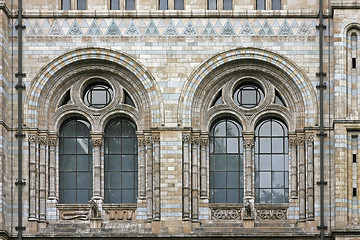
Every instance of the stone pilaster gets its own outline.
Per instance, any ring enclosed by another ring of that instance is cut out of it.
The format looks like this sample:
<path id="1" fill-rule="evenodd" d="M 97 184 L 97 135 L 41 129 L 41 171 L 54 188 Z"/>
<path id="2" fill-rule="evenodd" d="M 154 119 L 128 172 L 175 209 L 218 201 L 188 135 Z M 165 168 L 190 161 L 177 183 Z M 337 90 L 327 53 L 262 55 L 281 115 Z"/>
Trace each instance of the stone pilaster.
<path id="1" fill-rule="evenodd" d="M 202 135 L 200 139 L 200 197 L 202 198 L 206 198 L 208 197 L 207 190 L 207 160 L 208 150 L 207 152 L 208 146 L 208 136 Z"/>
<path id="2" fill-rule="evenodd" d="M 310 220 L 314 220 L 314 136 L 310 134 L 307 138 L 307 199 L 308 219 Z"/>
<path id="3" fill-rule="evenodd" d="M 47 158 L 46 151 L 48 143 L 48 139 L 44 136 L 40 136 L 38 139 L 40 151 L 39 162 L 39 197 L 40 201 L 39 206 L 39 221 L 42 222 L 46 222 L 46 164 Z"/>
<path id="4" fill-rule="evenodd" d="M 138 139 L 138 145 L 139 165 L 139 172 L 138 176 L 139 182 L 139 200 L 142 200 L 146 198 L 146 159 L 145 150 L 146 144 L 145 140 L 144 135 L 140 134 L 139 133 L 137 137 Z"/>
<path id="5" fill-rule="evenodd" d="M 244 162 L 244 176 L 245 174 L 244 183 L 244 201 L 245 203 L 248 199 L 253 205 L 254 196 L 254 192 L 253 163 L 253 159 L 252 155 L 254 144 L 254 135 L 252 134 L 250 135 L 245 135 L 243 136 L 244 154 L 245 157 Z"/>
<path id="6" fill-rule="evenodd" d="M 199 216 L 199 208 L 198 203 L 199 199 L 198 198 L 199 194 L 198 183 L 199 179 L 198 178 L 198 164 L 199 166 L 198 159 L 198 154 L 199 142 L 200 140 L 198 135 L 196 133 L 196 135 L 192 137 L 192 155 L 191 159 L 192 165 L 191 169 L 192 174 L 191 175 L 192 179 L 191 184 L 191 199 L 192 197 L 191 206 L 191 217 L 193 221 L 197 221 Z"/>
<path id="7" fill-rule="evenodd" d="M 147 175 L 146 186 L 146 190 L 147 210 L 147 220 L 152 222 L 153 218 L 153 140 L 151 136 L 145 136 L 146 146 L 147 146 L 146 151 L 146 171 Z"/>
<path id="8" fill-rule="evenodd" d="M 297 140 L 295 136 L 289 136 L 289 141 L 290 161 L 290 179 L 291 183 L 290 188 L 290 194 L 291 198 L 295 199 L 298 197 L 297 184 L 298 184 L 297 179 Z"/>
<path id="9" fill-rule="evenodd" d="M 183 219 L 185 220 L 189 220 L 190 218 L 190 152 L 190 137 L 191 139 L 190 133 L 183 133 L 182 137 L 183 147 L 183 172 L 182 170 L 183 176 Z"/>
<path id="10" fill-rule="evenodd" d="M 57 140 L 58 142 L 57 136 L 49 136 L 48 142 L 49 148 L 49 193 L 48 198 L 51 200 L 56 200 L 56 175 L 56 158 Z"/>
<path id="11" fill-rule="evenodd" d="M 93 157 L 94 161 L 93 162 L 93 199 L 98 200 L 102 200 L 103 198 L 101 192 L 101 171 L 102 173 L 101 164 L 101 148 L 103 145 L 103 139 L 101 134 L 93 134 L 92 137 L 92 143 L 94 156 Z"/>
<path id="12" fill-rule="evenodd" d="M 160 134 L 155 134 L 157 135 L 153 135 L 154 149 L 154 220 L 160 220 L 160 194 Z"/>
<path id="13" fill-rule="evenodd" d="M 30 187 L 30 191 L 29 195 L 30 197 L 29 216 L 29 220 L 35 220 L 37 219 L 36 212 L 37 205 L 36 196 L 36 178 L 37 180 L 36 171 L 37 167 L 36 166 L 36 161 L 37 141 L 37 136 L 33 134 L 29 134 L 28 137 L 29 144 L 30 164 L 29 181 Z"/>
<path id="14" fill-rule="evenodd" d="M 301 221 L 304 221 L 306 217 L 306 175 L 305 154 L 305 140 L 304 135 L 298 135 L 297 142 L 298 140 L 299 152 L 299 197 L 300 209 L 299 217 Z"/>

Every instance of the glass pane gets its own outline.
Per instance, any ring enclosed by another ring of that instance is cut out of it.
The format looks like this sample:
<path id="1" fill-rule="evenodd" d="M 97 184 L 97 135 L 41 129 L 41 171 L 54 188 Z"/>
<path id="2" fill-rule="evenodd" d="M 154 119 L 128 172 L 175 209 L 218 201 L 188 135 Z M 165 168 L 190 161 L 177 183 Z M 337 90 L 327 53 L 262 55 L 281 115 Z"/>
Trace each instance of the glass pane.
<path id="1" fill-rule="evenodd" d="M 271 136 L 271 122 L 269 121 L 261 125 L 259 132 L 259 136 Z"/>
<path id="2" fill-rule="evenodd" d="M 120 171 L 121 169 L 121 156 L 119 155 L 109 155 L 109 171 Z"/>
<path id="3" fill-rule="evenodd" d="M 168 1 L 166 0 L 159 0 L 159 10 L 167 10 L 168 8 Z"/>
<path id="4" fill-rule="evenodd" d="M 66 171 L 74 171 L 76 166 L 76 155 L 62 155 L 60 159 L 60 166 L 63 167 L 59 170 Z"/>
<path id="5" fill-rule="evenodd" d="M 284 173 L 282 172 L 272 172 L 272 188 L 284 188 Z"/>
<path id="6" fill-rule="evenodd" d="M 225 121 L 221 121 L 221 122 L 217 124 L 214 130 L 214 131 L 213 135 L 216 136 L 226 136 L 226 123 Z"/>
<path id="7" fill-rule="evenodd" d="M 260 188 L 271 188 L 271 173 L 269 172 L 262 172 L 258 173 L 260 174 Z"/>
<path id="8" fill-rule="evenodd" d="M 110 154 L 120 154 L 121 152 L 121 139 L 119 138 L 110 138 L 108 139 L 109 145 Z"/>
<path id="9" fill-rule="evenodd" d="M 281 0 L 272 0 L 272 10 L 281 10 Z"/>
<path id="10" fill-rule="evenodd" d="M 62 0 L 62 10 L 70 10 L 71 8 L 70 1 L 72 0 Z"/>
<path id="11" fill-rule="evenodd" d="M 260 173 L 259 172 L 255 172 L 255 188 L 260 188 Z"/>
<path id="12" fill-rule="evenodd" d="M 88 154 L 89 142 L 88 138 L 77 138 L 77 153 L 80 154 Z"/>
<path id="13" fill-rule="evenodd" d="M 123 155 L 122 158 L 122 170 L 125 171 L 134 171 L 138 169 L 135 169 L 134 162 L 134 155 Z"/>
<path id="14" fill-rule="evenodd" d="M 88 172 L 78 172 L 77 175 L 77 188 L 88 188 L 90 187 L 89 174 Z"/>
<path id="15" fill-rule="evenodd" d="M 83 121 L 78 121 L 76 127 L 76 133 L 78 137 L 89 137 L 89 129 L 87 125 L 86 126 L 87 122 Z"/>
<path id="16" fill-rule="evenodd" d="M 76 168 L 77 171 L 88 171 L 92 169 L 89 169 L 89 156 L 87 155 L 77 155 Z"/>
<path id="17" fill-rule="evenodd" d="M 63 183 L 63 187 L 64 189 L 69 188 L 74 189 L 76 186 L 76 176 L 75 172 L 64 172 L 63 174 L 62 172 L 63 179 L 62 177 Z"/>
<path id="18" fill-rule="evenodd" d="M 239 194 L 240 196 L 239 192 L 239 189 L 227 189 L 227 203 L 240 203 Z"/>
<path id="19" fill-rule="evenodd" d="M 75 137 L 76 135 L 76 127 L 77 129 L 76 124 L 77 126 L 76 121 L 71 121 L 70 123 L 66 124 L 66 125 L 63 130 L 62 132 L 62 136 L 69 137 Z"/>
<path id="20" fill-rule="evenodd" d="M 122 153 L 125 154 L 135 154 L 135 147 L 134 138 L 123 138 L 122 141 Z"/>
<path id="21" fill-rule="evenodd" d="M 214 203 L 225 203 L 226 201 L 226 190 L 224 189 L 214 189 Z"/>
<path id="22" fill-rule="evenodd" d="M 289 169 L 289 157 L 286 153 L 285 158 L 285 170 L 288 171 Z"/>
<path id="23" fill-rule="evenodd" d="M 217 10 L 217 0 L 208 0 L 208 10 Z"/>
<path id="24" fill-rule="evenodd" d="M 284 130 L 282 126 L 279 122 L 275 121 L 272 121 L 272 135 L 275 136 L 284 136 Z"/>
<path id="25" fill-rule="evenodd" d="M 88 203 L 88 202 L 91 197 L 91 193 L 90 191 L 92 190 L 78 190 L 77 193 L 77 203 Z"/>
<path id="26" fill-rule="evenodd" d="M 260 153 L 271 153 L 271 138 L 260 138 Z"/>
<path id="27" fill-rule="evenodd" d="M 236 138 L 227 138 L 227 153 L 238 153 L 239 151 L 238 145 L 239 147 L 238 139 Z"/>
<path id="28" fill-rule="evenodd" d="M 109 184 L 111 188 L 120 188 L 121 178 L 121 173 L 119 172 L 111 172 L 110 175 L 110 184 Z"/>
<path id="29" fill-rule="evenodd" d="M 271 203 L 271 190 L 269 189 L 260 189 L 260 203 Z"/>
<path id="30" fill-rule="evenodd" d="M 135 186 L 134 177 L 134 173 L 132 172 L 123 172 L 122 175 L 122 188 L 134 188 Z"/>
<path id="31" fill-rule="evenodd" d="M 272 203 L 284 203 L 285 201 L 285 197 L 284 190 L 282 189 L 273 189 L 272 192 Z"/>
<path id="32" fill-rule="evenodd" d="M 115 190 L 112 189 L 108 190 L 108 202 L 111 203 L 120 203 L 121 201 L 121 190 Z"/>
<path id="33" fill-rule="evenodd" d="M 237 155 L 228 155 L 227 158 L 227 170 L 237 171 L 238 170 L 243 169 L 239 167 L 241 166 L 240 165 L 239 156 Z"/>
<path id="34" fill-rule="evenodd" d="M 184 10 L 184 0 L 175 0 L 174 4 L 175 10 Z"/>
<path id="35" fill-rule="evenodd" d="M 111 0 L 111 4 L 110 9 L 113 10 L 119 10 L 119 0 Z"/>
<path id="36" fill-rule="evenodd" d="M 285 188 L 288 188 L 289 186 L 289 176 L 288 172 L 285 172 Z"/>
<path id="37" fill-rule="evenodd" d="M 106 98 L 106 91 L 103 89 L 99 90 L 101 89 L 93 89 L 93 91 L 91 93 L 91 103 L 97 105 L 105 105 L 107 103 Z"/>
<path id="38" fill-rule="evenodd" d="M 76 154 L 76 139 L 74 138 L 64 138 L 63 141 L 64 145 L 63 149 L 65 154 Z"/>
<path id="39" fill-rule="evenodd" d="M 266 170 L 270 171 L 271 169 L 271 155 L 259 155 L 259 170 L 263 170 L 262 171 Z"/>
<path id="40" fill-rule="evenodd" d="M 135 203 L 135 199 L 134 190 L 122 190 L 122 203 Z"/>
<path id="41" fill-rule="evenodd" d="M 224 10 L 232 10 L 232 0 L 224 0 L 223 2 L 223 6 Z"/>
<path id="42" fill-rule="evenodd" d="M 283 138 L 273 138 L 272 141 L 272 149 L 273 153 L 282 153 L 284 152 L 284 148 L 283 143 L 284 145 Z"/>
<path id="43" fill-rule="evenodd" d="M 242 97 L 241 100 L 242 105 L 257 105 L 257 92 L 254 88 L 250 89 L 247 89 L 243 88 L 241 92 Z"/>
<path id="44" fill-rule="evenodd" d="M 257 0 L 257 4 L 256 9 L 259 10 L 265 10 L 265 0 Z"/>
<path id="45" fill-rule="evenodd" d="M 242 188 L 243 190 L 244 186 L 244 182 L 243 184 L 244 179 L 243 172 L 240 172 L 239 179 L 240 177 L 240 183 L 239 188 Z"/>
<path id="46" fill-rule="evenodd" d="M 239 188 L 239 172 L 227 172 L 227 187 L 230 188 Z"/>
<path id="47" fill-rule="evenodd" d="M 215 141 L 215 153 L 226 153 L 226 138 L 216 138 L 214 139 Z"/>
<path id="48" fill-rule="evenodd" d="M 104 178 L 105 178 L 104 181 L 105 188 L 110 188 L 110 173 L 109 172 L 105 172 L 104 175 L 105 175 Z"/>
<path id="49" fill-rule="evenodd" d="M 284 155 L 274 155 L 276 154 L 272 155 L 272 170 L 277 171 L 283 171 L 285 170 Z"/>
<path id="50" fill-rule="evenodd" d="M 226 173 L 224 172 L 214 172 L 214 182 L 215 188 L 225 188 L 226 186 Z"/>
<path id="51" fill-rule="evenodd" d="M 126 10 L 135 10 L 135 0 L 126 0 Z"/>
<path id="52" fill-rule="evenodd" d="M 135 137 L 135 130 L 132 124 L 128 123 L 130 122 L 123 121 L 122 124 L 122 137 Z"/>
<path id="53" fill-rule="evenodd" d="M 210 155 L 210 161 L 209 159 L 210 165 L 209 169 L 210 167 L 210 171 L 214 171 L 215 165 L 215 159 L 214 155 Z"/>
<path id="54" fill-rule="evenodd" d="M 106 133 L 107 136 L 110 137 L 120 137 L 121 135 L 121 122 L 119 121 L 120 122 L 116 122 L 111 125 L 108 129 Z"/>
<path id="55" fill-rule="evenodd" d="M 61 195 L 62 197 L 60 198 L 62 198 L 61 202 L 64 203 L 76 203 L 76 191 L 74 190 L 63 190 Z"/>
<path id="56" fill-rule="evenodd" d="M 80 10 L 86 10 L 86 0 L 78 0 L 78 2 L 77 9 Z"/>
<path id="57" fill-rule="evenodd" d="M 221 171 L 226 170 L 226 155 L 215 155 L 215 169 L 213 170 L 217 171 Z"/>
<path id="58" fill-rule="evenodd" d="M 232 122 L 228 121 L 227 124 L 227 133 L 226 131 L 227 136 L 234 136 L 236 137 L 240 135 L 238 127 Z"/>
<path id="59" fill-rule="evenodd" d="M 214 188 L 214 174 L 215 173 L 211 172 L 209 174 L 209 182 L 210 188 Z"/>

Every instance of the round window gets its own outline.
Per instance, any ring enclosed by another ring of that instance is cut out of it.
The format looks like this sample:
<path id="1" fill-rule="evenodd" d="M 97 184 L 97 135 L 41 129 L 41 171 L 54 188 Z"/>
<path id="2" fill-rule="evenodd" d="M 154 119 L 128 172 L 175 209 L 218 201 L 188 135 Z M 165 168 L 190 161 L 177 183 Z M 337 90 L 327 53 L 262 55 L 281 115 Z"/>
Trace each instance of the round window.
<path id="1" fill-rule="evenodd" d="M 233 97 L 234 101 L 240 106 L 246 108 L 253 108 L 259 105 L 264 98 L 264 94 L 261 88 L 256 85 L 252 83 L 245 83 L 236 88 L 235 93 L 234 91 Z"/>
<path id="2" fill-rule="evenodd" d="M 102 108 L 106 106 L 112 101 L 113 97 L 113 91 L 109 85 L 102 83 L 94 83 L 89 86 L 85 89 L 85 93 L 83 99 L 86 106 L 91 107 L 98 109 Z"/>

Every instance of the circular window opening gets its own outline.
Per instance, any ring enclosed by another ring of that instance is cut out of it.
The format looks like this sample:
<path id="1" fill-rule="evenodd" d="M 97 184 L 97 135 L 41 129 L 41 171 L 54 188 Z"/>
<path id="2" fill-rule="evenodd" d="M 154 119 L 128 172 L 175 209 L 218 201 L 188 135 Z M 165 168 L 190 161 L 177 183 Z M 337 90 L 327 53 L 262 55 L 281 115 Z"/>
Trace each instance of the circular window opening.
<path id="1" fill-rule="evenodd" d="M 236 88 L 236 89 L 233 96 L 234 101 L 240 106 L 244 108 L 249 108 L 247 109 L 253 108 L 257 106 L 261 103 L 264 98 L 264 94 L 261 88 L 258 86 L 252 83 L 245 83 Z"/>
<path id="2" fill-rule="evenodd" d="M 102 83 L 95 83 L 90 85 L 85 89 L 85 93 L 83 99 L 86 106 L 91 107 L 98 109 L 102 108 L 106 106 L 112 101 L 113 97 L 113 91 L 109 85 Z"/>

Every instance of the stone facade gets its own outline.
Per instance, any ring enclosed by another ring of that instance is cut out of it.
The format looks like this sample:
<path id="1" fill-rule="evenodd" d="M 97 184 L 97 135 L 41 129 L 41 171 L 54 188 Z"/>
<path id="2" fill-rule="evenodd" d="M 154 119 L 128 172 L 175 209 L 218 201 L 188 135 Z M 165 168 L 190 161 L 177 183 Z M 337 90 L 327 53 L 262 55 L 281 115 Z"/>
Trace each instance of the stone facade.
<path id="1" fill-rule="evenodd" d="M 318 1 L 281 0 L 281 10 L 271 10 L 272 1 L 266 0 L 267 10 L 256 10 L 256 0 L 232 0 L 232 10 L 223 10 L 223 1 L 217 1 L 218 10 L 207 10 L 207 0 L 184 1 L 184 10 L 174 10 L 174 1 L 168 1 L 168 10 L 158 10 L 157 1 L 141 0 L 135 1 L 135 10 L 125 10 L 125 0 L 120 0 L 120 10 L 110 10 L 110 0 L 87 0 L 87 10 L 76 10 L 76 0 L 71 0 L 72 10 L 61 10 L 61 0 L 27 0 L 23 7 L 23 70 L 26 74 L 23 108 L 23 124 L 25 135 L 23 146 L 23 179 L 26 183 L 23 193 L 23 224 L 26 228 L 24 237 L 30 239 L 89 237 L 93 238 L 174 237 L 194 238 L 217 237 L 317 239 L 319 234 L 320 208 L 320 188 L 317 184 L 320 177 L 319 114 L 318 84 L 319 58 Z M 325 140 L 325 222 L 327 239 L 360 239 L 360 151 L 360 87 L 358 82 L 360 75 L 360 2 L 343 0 L 325 1 L 324 63 L 326 87 L 324 100 Z M 0 238 L 9 239 L 16 237 L 17 215 L 17 140 L 15 136 L 18 119 L 16 82 L 17 62 L 17 1 L 0 0 L 1 113 L 0 126 Z M 136 123 L 137 153 L 137 203 L 110 204 L 105 201 L 105 130 L 108 123 L 118 117 L 125 117 Z M 237 120 L 242 127 L 243 185 L 243 198 L 240 203 L 214 203 L 211 199 L 210 149 L 211 129 L 214 123 L 225 116 Z M 60 201 L 60 129 L 66 120 L 79 115 L 90 124 L 92 168 L 92 198 L 89 203 L 65 204 Z M 256 130 L 260 122 L 271 117 L 282 120 L 288 129 L 286 156 L 287 162 L 286 171 L 287 200 L 281 203 L 258 203 L 256 195 Z M 112 101 L 104 107 L 97 110 L 84 104 L 84 93 L 94 80 L 107 83 L 114 93 Z M 256 107 L 247 109 L 240 107 L 234 99 L 234 89 L 246 82 L 256 83 L 265 95 Z M 276 104 L 276 98 L 281 98 L 282 104 Z"/>

